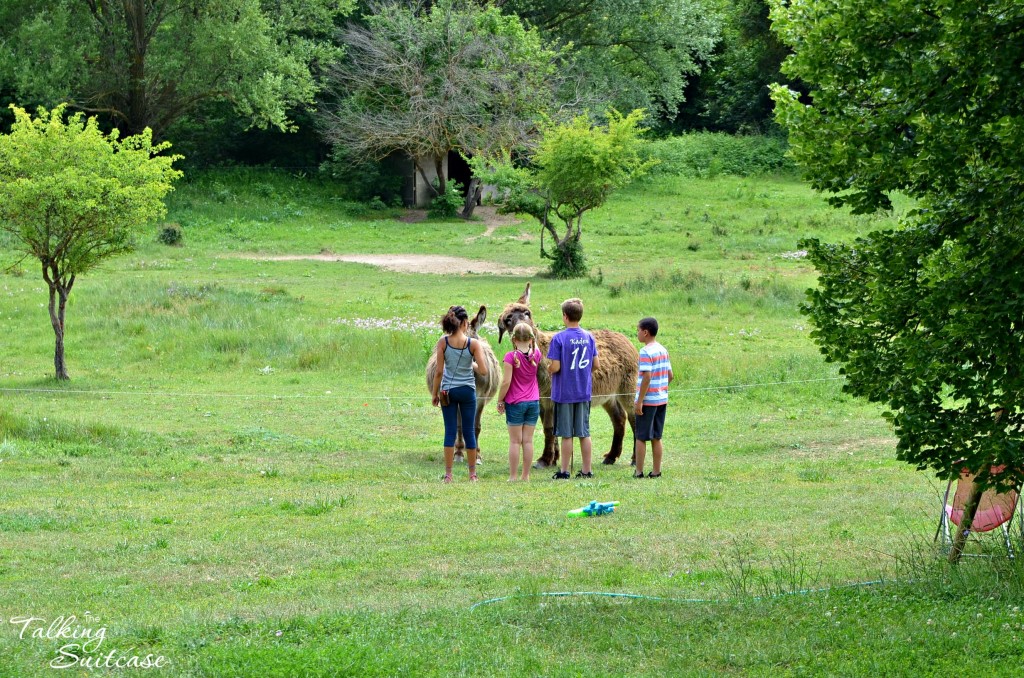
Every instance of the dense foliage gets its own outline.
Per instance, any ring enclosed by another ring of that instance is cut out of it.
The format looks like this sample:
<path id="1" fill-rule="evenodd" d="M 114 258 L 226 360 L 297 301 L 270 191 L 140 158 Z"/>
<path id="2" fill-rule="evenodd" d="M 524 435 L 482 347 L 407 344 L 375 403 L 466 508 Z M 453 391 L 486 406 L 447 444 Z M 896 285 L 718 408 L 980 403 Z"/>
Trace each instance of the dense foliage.
<path id="1" fill-rule="evenodd" d="M 805 243 L 820 274 L 820 288 L 812 292 L 806 311 L 817 325 L 814 335 L 828 359 L 842 363 L 850 392 L 887 405 L 899 440 L 898 457 L 946 477 L 956 473 L 959 459 L 987 482 L 990 465 L 1007 465 L 1001 481 L 1018 484 L 1024 476 L 1024 401 L 1024 202 L 1024 86 L 1024 4 L 1005 1 L 962 0 L 924 3 L 905 0 L 881 4 L 867 0 L 818 0 L 789 5 L 779 2 L 773 11 L 780 36 L 795 50 L 786 71 L 809 84 L 814 104 L 805 105 L 783 87 L 774 90 L 781 121 L 789 129 L 793 152 L 815 188 L 831 193 L 833 204 L 867 212 L 890 207 L 890 195 L 898 190 L 919 200 L 919 207 L 899 229 L 872 233 L 849 244 Z"/>
<path id="2" fill-rule="evenodd" d="M 681 102 L 688 79 L 699 72 L 699 65 L 711 52 L 718 37 L 718 22 L 715 13 L 699 0 L 508 0 L 502 4 L 504 11 L 516 13 L 526 21 L 540 28 L 546 38 L 563 45 L 571 45 L 572 98 L 602 108 L 610 105 L 623 110 L 645 108 L 657 115 L 668 114 L 671 118 Z"/>
<path id="3" fill-rule="evenodd" d="M 135 229 L 165 212 L 163 199 L 181 173 L 171 167 L 177 156 L 163 154 L 168 144 L 152 145 L 150 132 L 122 139 L 115 129 L 108 137 L 100 130 L 95 117 L 83 122 L 81 113 L 64 122 L 62 106 L 49 112 L 41 109 L 37 118 L 14 106 L 15 120 L 11 134 L 0 136 L 0 229 L 11 238 L 13 250 L 39 262 L 49 293 L 49 312 L 56 339 L 55 366 L 57 379 L 68 379 L 64 358 L 64 320 L 67 300 L 77 278 L 110 257 L 132 250 Z"/>
<path id="4" fill-rule="evenodd" d="M 292 129 L 289 108 L 311 104 L 319 88 L 313 73 L 318 64 L 334 60 L 339 53 L 330 40 L 337 21 L 351 10 L 352 0 L 182 0 L 116 0 L 108 3 L 94 0 L 28 0 L 0 5 L 0 82 L 9 82 L 18 102 L 50 106 L 69 101 L 77 109 L 106 116 L 123 132 L 136 135 L 148 126 L 159 139 L 169 126 L 208 100 L 231 101 L 236 115 L 253 125 Z"/>

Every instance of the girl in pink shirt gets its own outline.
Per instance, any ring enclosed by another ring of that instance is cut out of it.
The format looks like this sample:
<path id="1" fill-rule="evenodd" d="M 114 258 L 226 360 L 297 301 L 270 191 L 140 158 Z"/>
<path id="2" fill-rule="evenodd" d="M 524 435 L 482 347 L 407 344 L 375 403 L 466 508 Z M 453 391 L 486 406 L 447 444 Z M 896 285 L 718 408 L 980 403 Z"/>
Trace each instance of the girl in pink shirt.
<path id="1" fill-rule="evenodd" d="M 497 411 L 505 414 L 510 438 L 509 450 L 510 482 L 517 480 L 520 453 L 522 449 L 522 467 L 521 480 L 528 481 L 533 455 L 533 437 L 540 411 L 537 372 L 542 356 L 537 346 L 533 329 L 528 323 L 518 323 L 510 333 L 514 349 L 506 354 L 503 361 L 503 378 L 498 397 Z"/>

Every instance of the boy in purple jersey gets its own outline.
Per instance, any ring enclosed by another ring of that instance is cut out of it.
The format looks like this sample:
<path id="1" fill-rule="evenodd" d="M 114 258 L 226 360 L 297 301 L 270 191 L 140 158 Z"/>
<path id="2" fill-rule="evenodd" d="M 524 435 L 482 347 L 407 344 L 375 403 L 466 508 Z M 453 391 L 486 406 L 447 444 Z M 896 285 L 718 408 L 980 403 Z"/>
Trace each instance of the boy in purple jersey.
<path id="1" fill-rule="evenodd" d="M 552 337 L 547 356 L 552 383 L 551 394 L 555 412 L 555 436 L 562 438 L 560 446 L 560 471 L 554 474 L 553 480 L 570 479 L 569 469 L 573 456 L 573 438 L 580 438 L 582 469 L 577 474 L 577 478 L 592 478 L 592 448 L 589 427 L 589 417 L 592 388 L 592 373 L 598 364 L 597 346 L 594 337 L 579 326 L 583 313 L 583 302 L 576 297 L 562 303 L 563 322 L 566 328 Z"/>

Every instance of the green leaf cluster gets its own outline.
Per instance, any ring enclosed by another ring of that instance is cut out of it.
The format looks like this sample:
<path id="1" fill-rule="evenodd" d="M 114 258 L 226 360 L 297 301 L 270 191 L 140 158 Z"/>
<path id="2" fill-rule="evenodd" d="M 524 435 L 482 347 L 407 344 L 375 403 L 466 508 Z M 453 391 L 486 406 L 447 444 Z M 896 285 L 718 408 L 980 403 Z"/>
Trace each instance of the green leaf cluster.
<path id="1" fill-rule="evenodd" d="M 1022 450 L 1024 334 L 1024 174 L 1024 39 L 1024 5 L 1016 2 L 968 0 L 871 2 L 867 0 L 813 0 L 797 3 L 775 2 L 775 28 L 795 52 L 784 68 L 810 86 L 810 102 L 779 86 L 774 91 L 780 121 L 789 129 L 792 153 L 816 188 L 831 194 L 831 203 L 862 213 L 891 207 L 890 194 L 900 191 L 917 199 L 919 207 L 898 230 L 872 233 L 847 246 L 806 242 L 810 258 L 820 271 L 820 288 L 812 292 L 805 310 L 817 325 L 814 335 L 828 359 L 842 362 L 851 392 L 888 405 L 899 441 L 899 457 L 948 477 L 959 459 L 985 476 L 992 464 L 1009 467 L 1000 480 L 1011 483 L 1024 479 L 1024 454 Z"/>
<path id="2" fill-rule="evenodd" d="M 66 101 L 84 112 L 108 114 L 121 130 L 134 135 L 149 127 L 157 139 L 178 119 L 208 101 L 230 101 L 236 113 L 258 126 L 293 130 L 288 110 L 299 105 L 311 105 L 318 91 L 315 70 L 337 58 L 341 51 L 330 43 L 338 20 L 352 10 L 353 0 L 146 0 L 131 2 L 96 2 L 92 0 L 27 0 L 0 6 L 0 81 L 9 82 L 18 101 L 53 106 Z"/>

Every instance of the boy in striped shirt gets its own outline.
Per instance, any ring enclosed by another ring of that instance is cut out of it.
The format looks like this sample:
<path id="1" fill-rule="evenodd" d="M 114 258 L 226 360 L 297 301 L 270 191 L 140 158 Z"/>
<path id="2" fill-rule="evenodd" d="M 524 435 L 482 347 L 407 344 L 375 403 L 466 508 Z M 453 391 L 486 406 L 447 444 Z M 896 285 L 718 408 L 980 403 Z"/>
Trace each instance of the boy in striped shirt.
<path id="1" fill-rule="evenodd" d="M 635 478 L 644 478 L 643 468 L 646 454 L 646 441 L 651 441 L 653 467 L 647 478 L 660 478 L 663 447 L 661 442 L 668 399 L 668 386 L 674 377 L 667 349 L 655 340 L 658 333 L 658 321 L 652 317 L 646 317 L 638 322 L 637 338 L 644 345 L 639 351 L 639 370 L 635 403 L 636 422 L 635 429 Z"/>

